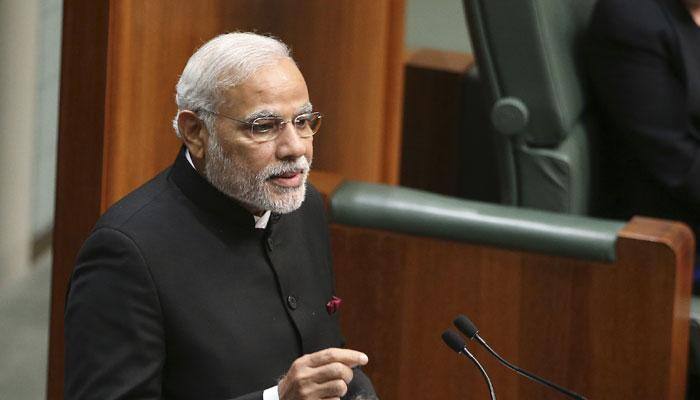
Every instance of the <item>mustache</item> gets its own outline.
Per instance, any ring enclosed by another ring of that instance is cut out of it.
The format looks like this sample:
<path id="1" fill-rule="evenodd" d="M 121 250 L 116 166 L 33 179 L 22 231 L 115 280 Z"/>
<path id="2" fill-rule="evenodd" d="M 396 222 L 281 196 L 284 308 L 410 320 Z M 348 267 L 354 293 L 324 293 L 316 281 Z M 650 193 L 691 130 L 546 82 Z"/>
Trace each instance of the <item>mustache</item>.
<path id="1" fill-rule="evenodd" d="M 259 173 L 259 177 L 263 179 L 268 179 L 272 177 L 289 173 L 294 173 L 298 172 L 305 173 L 309 171 L 311 164 L 304 155 L 293 161 L 283 161 L 267 166 Z"/>

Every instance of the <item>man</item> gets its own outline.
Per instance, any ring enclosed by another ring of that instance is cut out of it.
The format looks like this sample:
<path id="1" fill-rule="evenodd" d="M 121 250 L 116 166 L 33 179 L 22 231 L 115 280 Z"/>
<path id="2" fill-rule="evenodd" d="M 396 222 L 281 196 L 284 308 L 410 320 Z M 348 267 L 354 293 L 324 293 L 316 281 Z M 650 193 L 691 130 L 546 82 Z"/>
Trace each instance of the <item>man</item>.
<path id="1" fill-rule="evenodd" d="M 644 215 L 683 221 L 691 227 L 698 238 L 700 230 L 700 0 L 602 0 L 597 3 L 591 18 L 587 58 L 592 91 L 605 133 L 601 138 L 601 157 L 605 173 L 602 184 L 608 203 L 603 216 L 629 220 L 633 215 Z M 694 291 L 700 292 L 700 265 L 695 266 Z M 696 241 L 696 255 L 700 255 L 700 241 Z"/>
<path id="2" fill-rule="evenodd" d="M 684 221 L 693 230 L 696 239 L 693 294 L 700 293 L 700 0 L 602 0 L 597 3 L 592 16 L 589 35 L 588 63 L 593 92 L 604 129 L 602 152 L 606 175 L 603 181 L 605 192 L 611 199 L 608 216 L 627 219 L 637 214 Z M 697 398 L 700 391 L 700 325 L 691 319 L 687 398 Z"/>
<path id="3" fill-rule="evenodd" d="M 247 32 L 221 35 L 205 44 L 190 58 L 177 86 L 178 113 L 173 125 L 184 146 L 172 166 L 110 208 L 99 220 L 80 252 L 70 283 L 65 315 L 66 337 L 66 399 L 331 399 L 374 396 L 373 386 L 358 367 L 367 363 L 367 355 L 342 347 L 328 240 L 321 197 L 306 181 L 313 153 L 313 135 L 320 127 L 321 114 L 313 111 L 305 82 L 283 42 Z"/>

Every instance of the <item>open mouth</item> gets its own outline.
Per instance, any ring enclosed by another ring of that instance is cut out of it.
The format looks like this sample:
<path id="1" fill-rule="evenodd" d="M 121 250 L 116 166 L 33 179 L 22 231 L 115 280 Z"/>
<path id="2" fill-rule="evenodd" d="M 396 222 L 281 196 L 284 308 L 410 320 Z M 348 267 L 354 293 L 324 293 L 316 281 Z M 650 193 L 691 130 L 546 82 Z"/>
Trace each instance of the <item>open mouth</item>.
<path id="1" fill-rule="evenodd" d="M 275 184 L 279 186 L 288 187 L 297 187 L 302 184 L 303 174 L 303 170 L 294 170 L 270 176 L 268 180 Z"/>

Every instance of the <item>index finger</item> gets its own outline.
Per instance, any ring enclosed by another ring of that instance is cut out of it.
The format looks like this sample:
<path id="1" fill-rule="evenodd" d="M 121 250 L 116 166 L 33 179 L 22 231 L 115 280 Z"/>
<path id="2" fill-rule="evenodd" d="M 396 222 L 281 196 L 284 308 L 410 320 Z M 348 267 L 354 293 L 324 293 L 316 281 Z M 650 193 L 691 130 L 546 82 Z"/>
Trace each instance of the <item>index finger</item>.
<path id="1" fill-rule="evenodd" d="M 327 348 L 329 349 L 322 350 L 318 352 L 309 354 L 309 362 L 311 367 L 317 367 L 335 362 L 340 362 L 351 368 L 361 365 L 367 364 L 368 360 L 367 355 L 361 352 L 349 349 L 333 348 Z"/>

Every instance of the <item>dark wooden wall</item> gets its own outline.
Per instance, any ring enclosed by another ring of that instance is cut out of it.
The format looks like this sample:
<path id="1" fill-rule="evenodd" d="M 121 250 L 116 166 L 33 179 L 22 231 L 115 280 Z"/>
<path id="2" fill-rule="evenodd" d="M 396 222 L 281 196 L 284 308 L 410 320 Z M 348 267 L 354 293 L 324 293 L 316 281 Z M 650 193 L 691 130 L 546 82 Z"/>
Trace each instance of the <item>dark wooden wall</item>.
<path id="1" fill-rule="evenodd" d="M 105 122 L 104 106 L 106 90 L 107 52 L 109 3 L 105 0 L 84 0 L 64 2 L 63 43 L 62 52 L 56 201 L 53 246 L 52 286 L 47 395 L 47 399 L 62 399 L 63 377 L 63 310 L 68 278 L 79 247 L 101 213 L 102 191 L 102 163 L 103 129 Z"/>
<path id="2" fill-rule="evenodd" d="M 447 195 L 481 201 L 500 202 L 496 156 L 485 91 L 476 71 L 473 56 L 469 54 L 432 49 L 420 49 L 409 52 L 406 56 L 402 134 L 400 185 Z"/>

